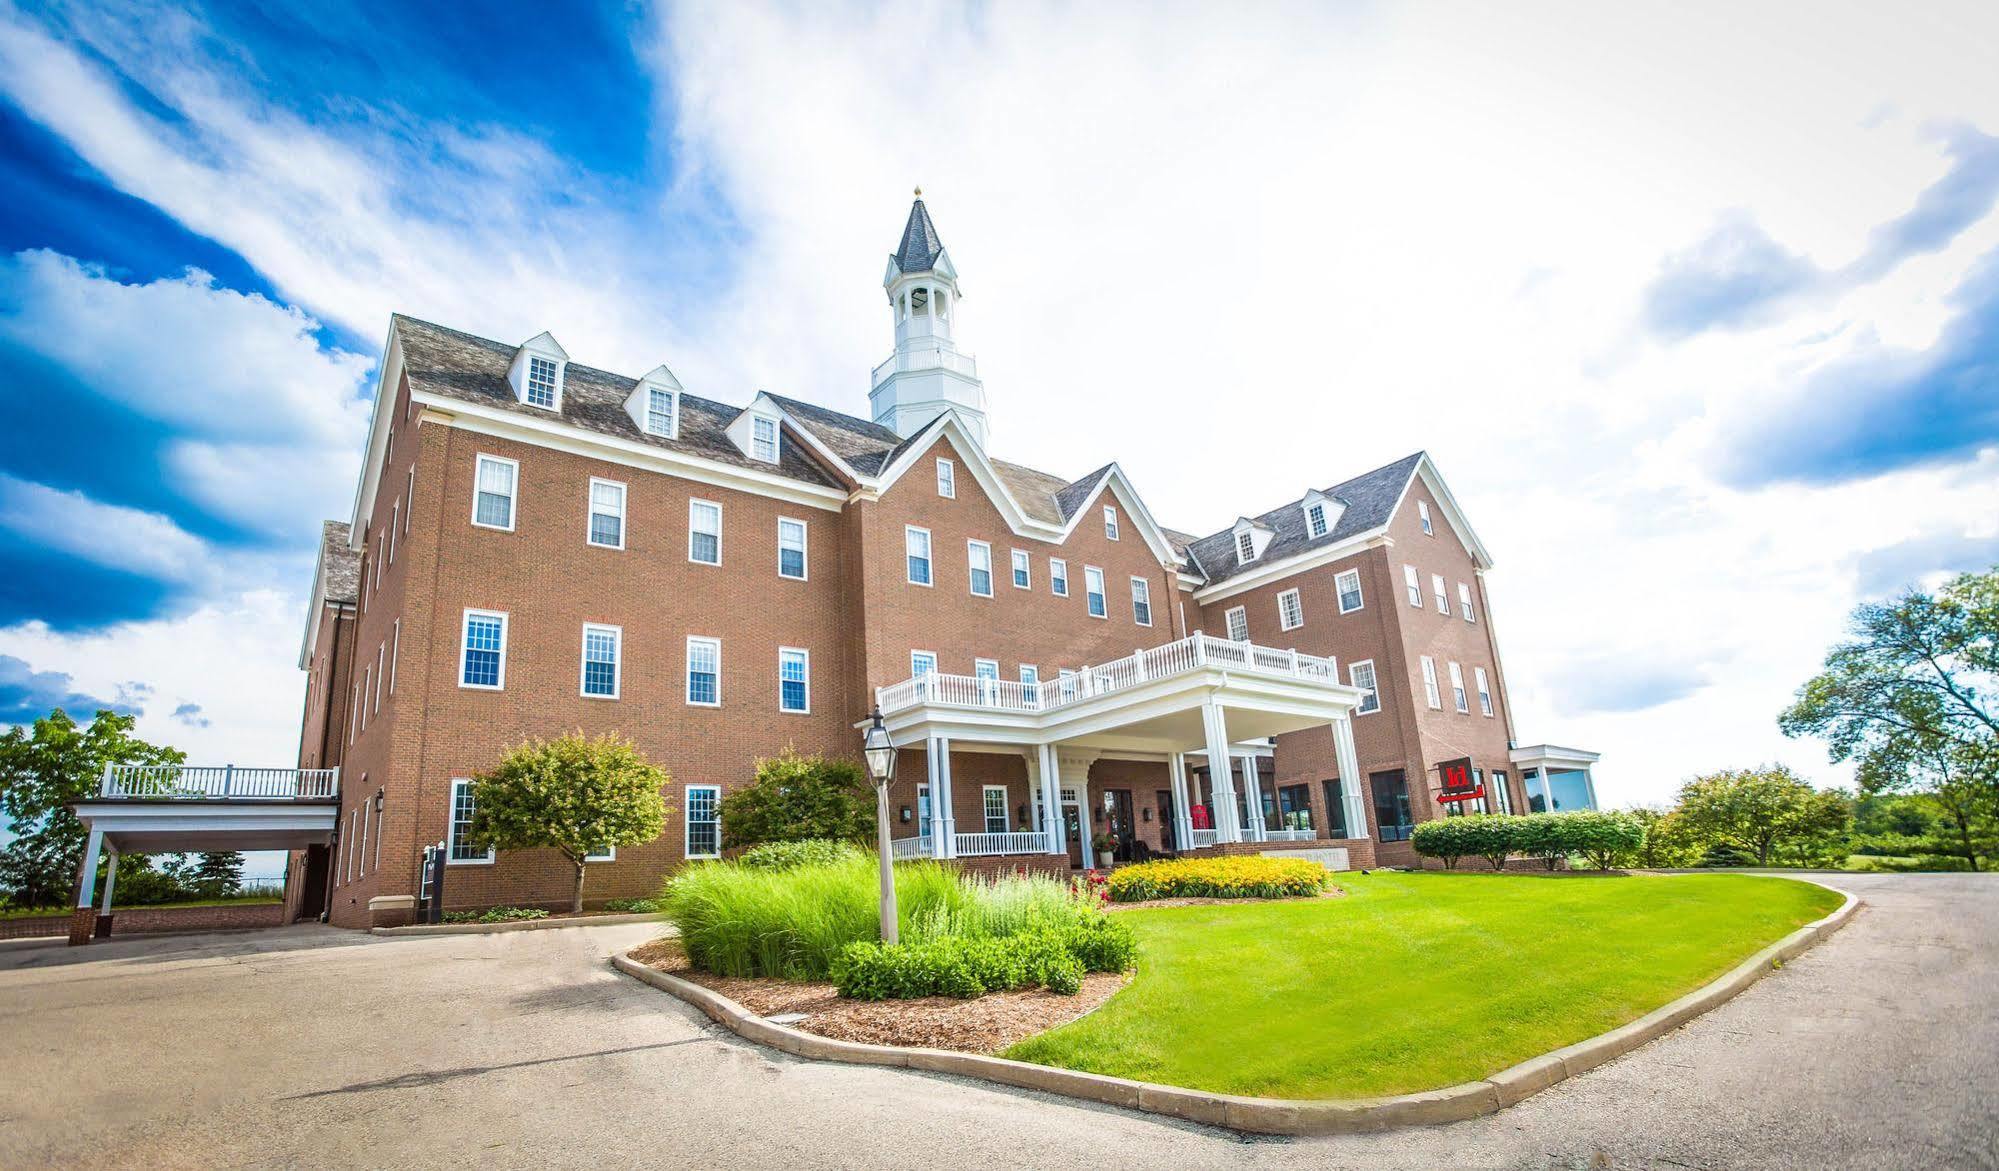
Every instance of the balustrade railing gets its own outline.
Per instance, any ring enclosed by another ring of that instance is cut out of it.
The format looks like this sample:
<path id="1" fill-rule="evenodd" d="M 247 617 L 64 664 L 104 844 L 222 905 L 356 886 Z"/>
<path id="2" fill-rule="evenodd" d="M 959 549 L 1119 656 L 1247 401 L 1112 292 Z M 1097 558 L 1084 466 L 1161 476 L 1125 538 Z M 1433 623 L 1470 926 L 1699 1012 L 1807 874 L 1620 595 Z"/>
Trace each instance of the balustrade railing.
<path id="1" fill-rule="evenodd" d="M 108 765 L 102 777 L 100 797 L 115 799 L 162 799 L 185 800 L 260 799 L 331 800 L 338 797 L 338 769 L 249 768 L 234 766 L 138 765 Z"/>
<path id="2" fill-rule="evenodd" d="M 973 857 L 1046 852 L 1046 835 L 1039 831 L 1015 831 L 1011 832 L 957 834 L 955 840 L 957 855 L 963 857 Z"/>

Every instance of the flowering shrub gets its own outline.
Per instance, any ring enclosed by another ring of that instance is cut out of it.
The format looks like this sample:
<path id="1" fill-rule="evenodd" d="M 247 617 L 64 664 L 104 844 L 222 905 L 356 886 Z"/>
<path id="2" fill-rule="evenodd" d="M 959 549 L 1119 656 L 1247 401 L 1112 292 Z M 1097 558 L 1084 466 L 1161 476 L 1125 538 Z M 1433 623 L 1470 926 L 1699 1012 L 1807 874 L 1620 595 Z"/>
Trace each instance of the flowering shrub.
<path id="1" fill-rule="evenodd" d="M 1252 898 L 1306 897 L 1322 892 L 1328 880 L 1328 872 L 1317 861 L 1268 856 L 1239 856 L 1214 858 L 1161 860 L 1122 867 L 1110 874 L 1107 885 L 1110 898 L 1118 903 L 1177 897 Z"/>

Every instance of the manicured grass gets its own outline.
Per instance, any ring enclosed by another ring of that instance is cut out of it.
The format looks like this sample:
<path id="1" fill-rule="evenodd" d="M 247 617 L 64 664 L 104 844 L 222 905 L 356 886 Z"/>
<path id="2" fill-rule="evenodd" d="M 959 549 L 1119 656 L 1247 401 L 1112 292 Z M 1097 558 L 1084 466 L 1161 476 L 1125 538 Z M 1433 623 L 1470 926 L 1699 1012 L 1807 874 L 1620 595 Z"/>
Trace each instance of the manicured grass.
<path id="1" fill-rule="evenodd" d="M 1015 1045 L 1006 1057 L 1218 1092 L 1297 1098 L 1349 1098 L 1433 1089 L 1473 1079 L 1628 1022 L 1716 977 L 1761 947 L 1838 906 L 1841 897 L 1821 887 L 1780 878 L 1734 875 L 1560 877 L 1385 872 L 1337 875 L 1344 898 L 1135 910 L 1118 915 L 1136 929 L 1140 943 L 1139 971 L 1131 986 L 1089 1017 Z"/>

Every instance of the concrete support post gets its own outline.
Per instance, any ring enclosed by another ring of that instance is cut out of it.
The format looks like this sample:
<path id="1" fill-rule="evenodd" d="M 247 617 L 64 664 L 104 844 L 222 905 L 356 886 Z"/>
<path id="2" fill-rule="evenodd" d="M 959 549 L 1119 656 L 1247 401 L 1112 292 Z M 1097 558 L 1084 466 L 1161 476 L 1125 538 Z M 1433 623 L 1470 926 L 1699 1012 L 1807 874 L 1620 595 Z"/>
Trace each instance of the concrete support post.
<path id="1" fill-rule="evenodd" d="M 1177 752 L 1169 754 L 1169 774 L 1174 816 L 1173 836 L 1176 850 L 1187 850 L 1193 847 L 1190 796 L 1185 764 L 1185 754 Z"/>
<path id="2" fill-rule="evenodd" d="M 1361 839 L 1369 837 L 1366 807 L 1363 792 L 1365 781 L 1359 770 L 1350 717 L 1342 716 L 1331 724 L 1335 746 L 1336 760 L 1342 783 L 1342 798 L 1346 808 L 1346 821 L 1350 838 Z"/>
<path id="3" fill-rule="evenodd" d="M 1046 835 L 1047 851 L 1051 854 L 1067 854 L 1067 848 L 1062 812 L 1059 755 L 1055 744 L 1044 744 L 1037 747 L 1044 818 L 1043 828 Z"/>
<path id="4" fill-rule="evenodd" d="M 939 763 L 940 754 L 938 738 L 930 737 L 925 740 L 926 769 L 929 797 L 929 821 L 925 828 L 931 839 L 931 855 L 935 858 L 944 858 L 946 837 L 944 815 L 943 793 Z"/>
<path id="5" fill-rule="evenodd" d="M 107 863 L 105 880 L 101 903 L 100 915 L 108 916 L 112 913 L 112 909 L 119 857 L 119 853 L 114 849 L 107 849 Z"/>
<path id="6" fill-rule="evenodd" d="M 1267 839 L 1267 822 L 1264 816 L 1260 772 L 1255 754 L 1241 754 L 1240 761 L 1242 770 L 1247 818 L 1244 840 L 1261 842 Z"/>
<path id="7" fill-rule="evenodd" d="M 75 905 L 79 908 L 91 908 L 94 902 L 96 873 L 103 847 L 103 832 L 93 827 L 89 832 L 79 874 L 79 894 Z"/>
<path id="8" fill-rule="evenodd" d="M 1237 815 L 1225 716 L 1220 704 L 1210 701 L 1203 704 L 1202 712 L 1217 837 L 1219 843 L 1241 842 L 1241 828 Z"/>

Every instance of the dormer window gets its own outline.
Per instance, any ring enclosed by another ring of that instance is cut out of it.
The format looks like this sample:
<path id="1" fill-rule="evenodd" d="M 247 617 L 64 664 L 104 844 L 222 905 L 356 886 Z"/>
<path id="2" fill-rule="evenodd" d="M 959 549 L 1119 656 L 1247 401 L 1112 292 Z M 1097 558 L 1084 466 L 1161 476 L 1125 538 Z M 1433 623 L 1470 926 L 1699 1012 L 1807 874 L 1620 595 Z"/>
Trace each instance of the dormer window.
<path id="1" fill-rule="evenodd" d="M 647 392 L 644 427 L 647 433 L 655 436 L 671 438 L 675 436 L 676 424 L 676 397 L 671 391 L 658 388 L 648 388 Z"/>
<path id="2" fill-rule="evenodd" d="M 752 421 L 752 458 L 767 462 L 777 463 L 779 457 L 778 436 L 778 425 L 775 419 L 765 416 L 755 416 Z"/>
<path id="3" fill-rule="evenodd" d="M 1306 512 L 1309 535 L 1313 538 L 1323 537 L 1328 531 L 1328 526 L 1323 503 L 1315 502 L 1307 507 Z"/>
<path id="4" fill-rule="evenodd" d="M 1236 534 L 1236 546 L 1239 564 L 1246 564 L 1255 559 L 1254 535 L 1252 530 L 1244 529 Z"/>
<path id="5" fill-rule="evenodd" d="M 540 356 L 530 356 L 528 364 L 526 402 L 539 408 L 553 410 L 557 403 L 559 369 L 554 360 Z"/>
<path id="6" fill-rule="evenodd" d="M 1114 541 L 1119 540 L 1119 528 L 1118 515 L 1115 507 L 1107 506 L 1103 508 L 1103 517 L 1106 539 Z"/>

